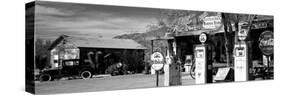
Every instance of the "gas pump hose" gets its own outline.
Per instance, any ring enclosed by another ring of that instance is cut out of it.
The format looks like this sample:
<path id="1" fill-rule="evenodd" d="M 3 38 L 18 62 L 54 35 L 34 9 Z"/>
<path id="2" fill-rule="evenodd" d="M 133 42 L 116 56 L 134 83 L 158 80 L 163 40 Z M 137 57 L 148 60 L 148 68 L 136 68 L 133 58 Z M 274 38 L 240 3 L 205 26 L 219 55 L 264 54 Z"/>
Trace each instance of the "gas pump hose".
<path id="1" fill-rule="evenodd" d="M 195 62 L 192 62 L 192 64 L 189 72 L 192 79 L 195 79 L 195 75 L 194 77 L 193 73 L 195 70 Z"/>

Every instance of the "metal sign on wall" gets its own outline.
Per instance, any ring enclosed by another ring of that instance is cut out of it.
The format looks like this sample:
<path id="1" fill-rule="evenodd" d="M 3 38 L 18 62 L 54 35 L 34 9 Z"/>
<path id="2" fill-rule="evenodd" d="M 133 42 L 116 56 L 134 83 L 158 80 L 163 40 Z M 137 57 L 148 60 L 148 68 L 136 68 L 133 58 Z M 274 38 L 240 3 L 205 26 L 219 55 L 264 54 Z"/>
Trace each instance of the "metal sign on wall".
<path id="1" fill-rule="evenodd" d="M 221 20 L 222 19 L 221 16 L 207 16 L 209 17 L 205 17 L 203 20 L 203 28 L 208 29 L 215 29 L 222 25 Z"/>
<path id="2" fill-rule="evenodd" d="M 199 41 L 203 44 L 207 41 L 207 34 L 205 33 L 201 33 L 199 37 Z"/>
<path id="3" fill-rule="evenodd" d="M 273 32 L 269 31 L 265 31 L 260 35 L 259 40 L 259 47 L 261 51 L 264 55 L 269 55 L 273 54 L 273 51 L 274 47 L 273 49 L 274 43 L 273 36 Z"/>

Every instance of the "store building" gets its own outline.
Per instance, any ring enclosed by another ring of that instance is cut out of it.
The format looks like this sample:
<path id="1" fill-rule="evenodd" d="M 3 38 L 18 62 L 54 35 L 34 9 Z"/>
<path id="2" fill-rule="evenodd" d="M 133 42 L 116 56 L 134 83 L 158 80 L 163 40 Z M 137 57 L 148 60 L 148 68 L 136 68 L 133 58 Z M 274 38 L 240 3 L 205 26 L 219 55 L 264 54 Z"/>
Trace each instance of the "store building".
<path id="1" fill-rule="evenodd" d="M 228 66 L 227 62 L 227 58 L 225 44 L 225 34 L 224 27 L 220 13 L 214 13 L 211 15 L 206 15 L 201 23 L 197 23 L 194 25 L 190 25 L 194 27 L 183 31 L 174 31 L 172 34 L 173 39 L 168 39 L 170 43 L 172 49 L 169 49 L 174 52 L 176 57 L 180 59 L 183 65 L 190 66 L 190 62 L 186 62 L 194 57 L 194 49 L 196 45 L 203 44 L 199 40 L 199 34 L 205 33 L 208 35 L 206 44 L 210 47 L 208 51 L 209 52 L 208 57 L 212 62 L 214 74 L 216 74 L 218 68 L 228 67 L 233 68 L 235 52 L 234 48 L 235 40 L 238 35 L 233 32 L 229 32 L 228 35 L 232 38 L 233 42 L 233 46 L 231 50 L 233 50 L 230 61 L 232 65 Z M 257 71 L 256 67 L 258 66 L 266 68 L 270 68 L 273 77 L 273 53 L 269 55 L 265 56 L 260 49 L 260 35 L 266 31 L 269 31 L 273 33 L 273 16 L 256 15 L 253 20 L 251 25 L 250 32 L 247 36 L 246 42 L 248 43 L 249 47 L 249 56 L 247 60 L 249 60 L 249 67 L 252 72 L 250 73 Z M 232 26 L 233 31 L 240 31 L 235 29 L 233 24 Z M 239 25 L 239 29 L 240 29 L 242 25 Z M 200 18 L 198 17 L 196 21 Z M 241 21 L 239 24 L 243 22 Z M 273 37 L 272 40 L 273 42 Z"/>
<path id="2" fill-rule="evenodd" d="M 93 62 L 98 68 L 98 73 L 100 74 L 104 74 L 106 69 L 111 65 L 120 62 L 127 65 L 128 67 L 128 71 L 134 72 L 138 73 L 144 70 L 144 51 L 146 48 L 136 42 L 132 40 L 118 39 L 107 39 L 89 38 L 75 37 L 64 35 L 62 35 L 56 39 L 52 44 L 48 50 L 49 50 L 49 62 L 51 66 L 51 68 L 58 68 L 62 65 L 62 61 L 65 60 L 79 60 L 78 63 L 71 61 L 65 64 L 71 65 L 80 64 L 90 64 L 90 62 Z"/>

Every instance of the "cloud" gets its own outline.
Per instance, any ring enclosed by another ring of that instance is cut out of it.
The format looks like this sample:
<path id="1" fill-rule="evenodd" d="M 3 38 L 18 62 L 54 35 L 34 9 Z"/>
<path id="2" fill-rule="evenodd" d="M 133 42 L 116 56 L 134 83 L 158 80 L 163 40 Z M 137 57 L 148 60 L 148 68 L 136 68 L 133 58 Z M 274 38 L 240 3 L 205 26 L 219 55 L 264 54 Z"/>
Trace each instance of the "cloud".
<path id="1" fill-rule="evenodd" d="M 35 7 L 35 15 L 41 16 L 44 15 L 42 16 L 47 15 L 51 15 L 66 16 L 73 15 L 73 12 L 71 11 L 62 11 L 59 9 L 45 6 L 37 5 Z"/>
<path id="2" fill-rule="evenodd" d="M 111 38 L 117 35 L 123 34 L 129 31 L 146 32 L 146 25 L 155 21 L 155 11 L 157 10 L 152 10 L 137 8 L 118 7 L 95 5 L 72 4 L 66 3 L 43 2 L 45 3 L 39 3 L 36 7 L 36 17 L 35 22 L 36 20 L 35 26 L 36 31 L 38 37 L 47 38 L 53 38 L 59 36 L 60 34 L 64 34 L 82 36 L 100 36 L 108 38 Z"/>

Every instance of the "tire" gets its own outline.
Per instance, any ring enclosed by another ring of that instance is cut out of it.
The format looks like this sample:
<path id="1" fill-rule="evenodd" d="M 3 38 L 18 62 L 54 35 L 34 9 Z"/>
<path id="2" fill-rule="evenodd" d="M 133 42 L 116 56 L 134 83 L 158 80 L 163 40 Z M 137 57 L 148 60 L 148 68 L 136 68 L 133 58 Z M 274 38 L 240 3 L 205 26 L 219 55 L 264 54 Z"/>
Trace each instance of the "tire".
<path id="1" fill-rule="evenodd" d="M 40 74 L 39 80 L 43 82 L 44 81 L 51 81 L 52 79 L 51 75 L 47 74 L 42 74 L 41 76 Z"/>
<path id="2" fill-rule="evenodd" d="M 117 74 L 117 72 L 113 71 L 111 74 L 111 76 L 116 76 Z"/>
<path id="3" fill-rule="evenodd" d="M 90 79 L 92 75 L 91 72 L 86 70 L 87 71 L 82 71 L 80 75 L 82 79 Z"/>

